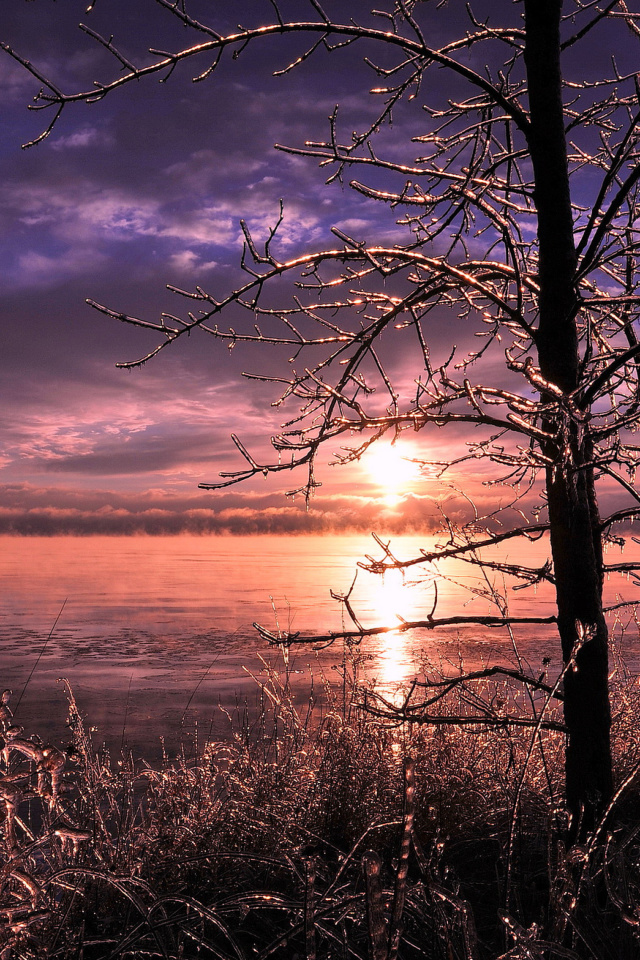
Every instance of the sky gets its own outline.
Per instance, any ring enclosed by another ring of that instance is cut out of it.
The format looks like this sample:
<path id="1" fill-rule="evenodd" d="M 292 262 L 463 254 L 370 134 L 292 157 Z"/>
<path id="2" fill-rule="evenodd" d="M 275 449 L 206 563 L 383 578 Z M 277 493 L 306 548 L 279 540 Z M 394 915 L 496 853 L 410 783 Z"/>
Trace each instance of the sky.
<path id="1" fill-rule="evenodd" d="M 276 81 L 270 74 L 299 43 L 257 47 L 236 64 L 229 59 L 213 83 L 193 84 L 188 66 L 162 86 L 154 79 L 97 104 L 72 108 L 45 142 L 22 151 L 21 144 L 40 132 L 43 116 L 26 110 L 39 85 L 6 55 L 0 59 L 3 134 L 0 149 L 0 239 L 4 274 L 0 283 L 0 314 L 3 332 L 0 437 L 0 531 L 34 532 L 289 532 L 422 524 L 431 501 L 417 477 L 408 497 L 391 504 L 388 487 L 376 483 L 366 467 L 322 468 L 323 482 L 310 508 L 283 495 L 296 480 L 280 476 L 215 493 L 197 490 L 199 481 L 216 481 L 218 471 L 242 465 L 229 436 L 234 431 L 252 451 L 265 453 L 282 416 L 269 407 L 275 391 L 241 380 L 242 369 L 260 370 L 261 360 L 196 336 L 134 372 L 116 369 L 114 363 L 144 354 L 156 344 L 146 334 L 95 313 L 85 303 L 86 297 L 154 321 L 161 310 L 178 309 L 165 284 L 223 290 L 237 281 L 242 239 L 239 221 L 244 217 L 258 237 L 275 221 L 281 196 L 287 202 L 280 249 L 289 252 L 329 240 L 331 225 L 347 231 L 368 228 L 379 212 L 340 184 L 327 187 L 315 164 L 273 151 L 276 140 L 297 145 L 310 135 L 324 136 L 327 117 L 338 98 L 354 119 L 363 114 L 368 76 L 353 59 L 328 72 L 325 60 Z M 96 78 L 114 77 L 114 61 L 76 25 L 82 20 L 101 33 L 113 34 L 130 56 L 144 59 L 146 47 L 175 48 L 184 42 L 184 29 L 151 1 L 138 4 L 100 0 L 88 15 L 85 2 L 45 3 L 16 3 L 3 13 L 3 39 L 66 89 L 85 88 Z M 269 3 L 244 4 L 249 16 L 273 16 Z"/>
<path id="2" fill-rule="evenodd" d="M 328 448 L 318 474 L 323 484 L 310 505 L 284 497 L 297 480 L 281 475 L 210 493 L 197 487 L 242 464 L 230 436 L 234 432 L 257 457 L 268 455 L 269 439 L 283 421 L 282 411 L 270 407 L 277 393 L 272 385 L 242 380 L 242 371 L 277 370 L 277 356 L 233 350 L 200 335 L 181 342 L 138 370 L 121 370 L 114 364 L 142 356 L 157 344 L 152 335 L 105 317 L 85 305 L 86 298 L 149 320 L 179 308 L 165 284 L 192 289 L 197 283 L 217 295 L 238 282 L 243 217 L 258 238 L 265 236 L 284 197 L 286 214 L 277 250 L 284 255 L 335 242 L 329 228 L 387 239 L 395 236 L 394 214 L 337 183 L 325 186 L 326 175 L 311 161 L 273 150 L 274 142 L 296 145 L 327 136 L 327 117 L 340 101 L 344 126 L 361 125 L 370 113 L 371 76 L 359 52 L 313 57 L 283 78 L 271 76 L 305 48 L 299 39 L 278 39 L 277 43 L 255 44 L 235 62 L 228 56 L 211 82 L 193 84 L 191 66 L 177 69 L 166 84 L 153 78 L 128 87 L 98 103 L 70 106 L 48 139 L 24 151 L 20 146 L 41 132 L 44 115 L 26 110 L 39 84 L 6 55 L 0 55 L 1 118 L 0 235 L 3 268 L 0 286 L 1 358 L 0 402 L 0 532 L 32 533 L 327 532 L 351 529 L 395 532 L 433 528 L 449 488 L 398 466 L 395 483 L 378 460 L 339 468 L 328 464 L 340 447 Z M 81 21 L 116 41 L 133 61 L 148 62 L 147 48 L 176 49 L 184 44 L 185 30 L 152 0 L 97 0 L 88 14 L 85 0 L 16 2 L 3 11 L 2 39 L 66 90 L 84 89 L 97 79 L 109 80 L 118 73 L 113 57 L 77 27 Z M 235 27 L 225 10 L 254 24 L 274 17 L 268 0 L 213 5 L 220 29 Z M 443 456 L 446 440 L 434 433 L 416 436 L 401 445 L 404 456 Z M 387 138 L 411 139 L 421 107 L 401 113 Z M 456 25 L 456 3 L 445 21 L 433 3 L 432 38 Z M 400 382 L 411 385 L 416 370 L 400 352 L 394 366 Z M 368 1 L 349 4 L 355 15 L 370 8 Z"/>

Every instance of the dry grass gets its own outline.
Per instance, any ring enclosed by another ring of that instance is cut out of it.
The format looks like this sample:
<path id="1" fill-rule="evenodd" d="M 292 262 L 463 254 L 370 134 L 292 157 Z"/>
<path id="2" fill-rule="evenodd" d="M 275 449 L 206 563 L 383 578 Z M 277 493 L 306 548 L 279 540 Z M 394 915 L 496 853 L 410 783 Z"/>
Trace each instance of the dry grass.
<path id="1" fill-rule="evenodd" d="M 619 666 L 614 685 L 617 780 L 623 787 L 603 828 L 581 847 L 564 850 L 566 819 L 560 799 L 563 735 L 529 728 L 392 724 L 361 709 L 362 689 L 352 681 L 339 700 L 330 689 L 321 714 L 291 697 L 287 677 L 266 668 L 260 710 L 252 721 L 242 709 L 230 718 L 230 738 L 208 744 L 197 758 L 168 759 L 156 769 L 135 767 L 128 757 L 113 759 L 94 748 L 69 689 L 71 748 L 63 755 L 10 726 L 9 699 L 4 704 L 4 747 L 0 773 L 0 808 L 3 830 L 0 899 L 0 957 L 4 960 L 48 957 L 99 958 L 340 958 L 469 960 L 558 957 L 622 960 L 640 955 L 640 794 L 634 783 L 640 757 L 638 683 Z M 437 704 L 442 720 L 488 703 L 492 709 L 528 709 L 509 678 L 487 678 Z"/>

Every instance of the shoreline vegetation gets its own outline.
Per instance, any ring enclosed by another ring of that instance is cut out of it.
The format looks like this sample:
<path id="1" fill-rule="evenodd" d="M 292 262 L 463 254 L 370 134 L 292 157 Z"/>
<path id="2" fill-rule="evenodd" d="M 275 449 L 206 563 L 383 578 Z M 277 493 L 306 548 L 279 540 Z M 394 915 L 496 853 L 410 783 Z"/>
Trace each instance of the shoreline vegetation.
<path id="1" fill-rule="evenodd" d="M 490 677 L 454 687 L 454 697 L 437 702 L 439 724 L 395 724 L 367 710 L 372 694 L 357 678 L 357 656 L 345 661 L 342 686 L 324 685 L 323 708 L 314 707 L 315 697 L 292 692 L 285 653 L 282 672 L 268 667 L 259 682 L 261 708 L 255 718 L 241 704 L 228 716 L 230 737 L 150 766 L 96 745 L 67 683 L 69 745 L 48 745 L 13 723 L 10 692 L 6 690 L 1 709 L 3 744 L 0 765 L 0 960 L 139 958 L 334 958 L 469 960 L 638 957 L 640 918 L 640 743 L 637 736 L 640 686 L 617 659 L 612 683 L 617 794 L 609 812 L 584 843 L 566 849 L 566 812 L 561 801 L 564 734 L 556 729 L 458 723 L 456 719 L 485 704 L 499 717 L 508 705 L 530 713 L 540 708 L 509 676 Z M 547 703 L 546 720 L 562 720 L 559 706 Z"/>

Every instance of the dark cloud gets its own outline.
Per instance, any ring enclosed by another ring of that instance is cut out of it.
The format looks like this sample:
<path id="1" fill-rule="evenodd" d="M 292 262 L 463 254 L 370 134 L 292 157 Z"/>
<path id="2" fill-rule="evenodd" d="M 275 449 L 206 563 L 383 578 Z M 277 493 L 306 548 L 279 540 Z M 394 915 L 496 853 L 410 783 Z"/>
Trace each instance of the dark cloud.
<path id="1" fill-rule="evenodd" d="M 70 473 L 100 476 L 125 475 L 138 475 L 178 469 L 187 463 L 191 466 L 199 464 L 210 466 L 215 457 L 210 435 L 204 431 L 197 436 L 180 434 L 167 436 L 151 434 L 145 430 L 145 436 L 130 447 L 118 441 L 102 443 L 97 451 L 76 455 L 63 455 L 45 460 L 34 457 L 33 466 L 37 472 Z"/>
<path id="2" fill-rule="evenodd" d="M 278 494 L 221 493 L 215 499 L 204 493 L 172 494 L 162 490 L 148 490 L 135 493 L 124 493 L 105 490 L 81 491 L 77 489 L 37 487 L 29 484 L 8 484 L 0 487 L 0 534 L 42 535 L 203 534 L 297 534 L 353 532 L 406 533 L 431 533 L 438 527 L 439 516 L 432 499 L 409 495 L 390 508 L 381 498 L 336 495 L 315 497 L 308 510 L 302 501 L 286 501 Z"/>

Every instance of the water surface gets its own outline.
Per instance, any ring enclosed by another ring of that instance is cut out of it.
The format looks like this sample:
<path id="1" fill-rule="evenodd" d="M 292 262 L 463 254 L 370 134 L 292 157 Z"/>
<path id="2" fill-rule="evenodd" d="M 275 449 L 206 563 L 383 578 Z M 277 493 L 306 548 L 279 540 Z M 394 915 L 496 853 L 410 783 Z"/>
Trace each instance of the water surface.
<path id="1" fill-rule="evenodd" d="M 14 690 L 13 705 L 22 697 L 15 719 L 47 739 L 65 739 L 66 700 L 59 676 L 69 678 L 83 712 L 113 749 L 125 743 L 148 756 L 156 755 L 162 736 L 170 752 L 195 738 L 229 733 L 220 704 L 228 710 L 256 701 L 263 656 L 281 673 L 283 656 L 260 639 L 253 626 L 255 620 L 272 629 L 319 634 L 352 625 L 330 593 L 349 591 L 358 560 L 381 552 L 370 537 L 178 537 L 0 537 L 0 683 Z M 421 656 L 457 665 L 461 656 L 468 666 L 512 659 L 512 643 L 506 632 L 474 627 L 387 635 L 363 641 L 361 671 L 389 692 L 416 676 Z M 407 619 L 422 619 L 431 611 L 435 594 L 431 580 L 419 584 L 420 568 L 412 567 L 406 577 L 393 573 L 381 578 L 360 571 L 351 597 L 363 626 L 398 623 L 396 613 Z M 439 582 L 439 615 L 496 613 L 484 595 L 487 586 L 475 569 L 459 562 L 442 569 L 447 577 Z M 308 646 L 291 648 L 290 669 L 297 696 L 305 700 L 313 672 L 316 692 L 322 688 L 322 677 L 337 680 L 344 650 L 340 642 L 318 653 Z M 545 656 L 558 661 L 557 642 L 550 627 L 527 627 L 515 633 L 522 653 L 537 670 Z M 543 616 L 553 612 L 552 592 L 546 587 L 509 593 L 512 614 Z M 395 556 L 406 559 L 431 545 L 426 538 L 397 537 L 393 541 Z M 633 597 L 632 585 L 618 577 L 608 585 L 609 596 Z M 534 547 L 533 563 L 547 556 L 543 541 Z"/>

